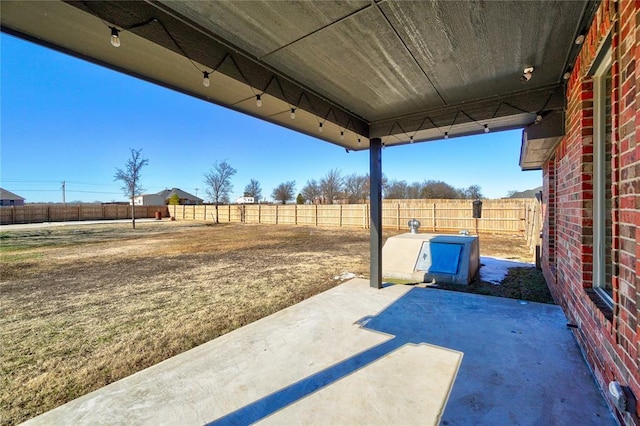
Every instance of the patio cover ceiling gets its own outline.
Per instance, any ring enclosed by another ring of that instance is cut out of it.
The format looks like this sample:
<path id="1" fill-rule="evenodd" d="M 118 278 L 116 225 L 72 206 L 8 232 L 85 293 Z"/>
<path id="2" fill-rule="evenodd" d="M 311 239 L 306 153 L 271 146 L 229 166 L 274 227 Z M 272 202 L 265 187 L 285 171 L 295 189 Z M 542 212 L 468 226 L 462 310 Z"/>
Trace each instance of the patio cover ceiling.
<path id="1" fill-rule="evenodd" d="M 573 63 L 579 47 L 574 40 L 588 28 L 598 1 L 476 1 L 318 0 L 296 1 L 160 1 L 55 1 L 29 2 L 3 1 L 0 5 L 1 30 L 223 106 L 282 125 L 352 150 L 368 149 L 370 138 L 381 138 L 385 146 L 465 135 L 500 130 L 525 127 L 533 124 L 538 116 L 561 113 L 564 108 L 564 75 Z M 546 126 L 522 141 L 533 146 L 522 153 L 536 152 L 535 141 L 558 136 L 558 127 Z M 112 26 L 120 30 L 121 47 L 115 49 L 109 42 Z M 526 67 L 534 67 L 530 80 L 520 81 Z M 203 86 L 204 71 L 210 73 L 210 87 Z M 522 159 L 528 168 L 535 168 L 535 164 Z M 256 105 L 258 94 L 263 106 Z"/>

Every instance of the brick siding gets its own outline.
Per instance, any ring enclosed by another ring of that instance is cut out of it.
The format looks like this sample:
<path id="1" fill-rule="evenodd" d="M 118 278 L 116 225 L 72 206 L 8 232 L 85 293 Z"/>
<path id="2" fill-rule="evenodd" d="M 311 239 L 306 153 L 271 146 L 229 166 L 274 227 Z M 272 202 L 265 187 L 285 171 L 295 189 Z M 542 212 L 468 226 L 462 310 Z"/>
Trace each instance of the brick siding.
<path id="1" fill-rule="evenodd" d="M 640 66 L 635 65 L 640 58 L 640 2 L 623 0 L 618 2 L 606 1 L 601 3 L 572 71 L 567 87 L 566 135 L 543 168 L 544 218 L 543 245 L 543 271 L 556 302 L 562 306 L 570 322 L 577 325 L 576 336 L 601 387 L 606 390 L 610 381 L 616 380 L 631 390 L 636 399 L 640 401 L 640 290 L 640 197 L 640 91 L 637 87 L 640 80 Z M 606 196 L 610 203 L 606 224 L 608 234 L 606 253 L 614 307 L 612 312 L 593 291 L 594 231 L 593 207 L 594 203 L 594 114 L 593 83 L 590 76 L 602 46 L 609 38 L 612 50 L 611 116 L 610 173 Z M 638 424 L 638 418 L 624 413 L 616 413 L 623 424 Z M 636 403 L 637 412 L 640 412 L 640 403 Z"/>

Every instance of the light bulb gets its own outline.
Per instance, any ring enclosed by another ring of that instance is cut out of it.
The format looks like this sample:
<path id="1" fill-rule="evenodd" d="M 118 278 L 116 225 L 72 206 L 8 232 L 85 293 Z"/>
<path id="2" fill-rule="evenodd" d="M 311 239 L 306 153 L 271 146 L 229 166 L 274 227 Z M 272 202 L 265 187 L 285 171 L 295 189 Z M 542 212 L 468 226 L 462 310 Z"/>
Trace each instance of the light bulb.
<path id="1" fill-rule="evenodd" d="M 261 96 L 259 93 L 257 96 L 256 94 L 256 103 L 257 107 L 262 107 L 262 103 Z"/>
<path id="2" fill-rule="evenodd" d="M 203 86 L 205 87 L 209 87 L 210 85 L 209 73 L 206 71 L 204 71 L 203 74 Z"/>
<path id="3" fill-rule="evenodd" d="M 323 123 L 321 122 L 320 121 L 318 130 L 321 134 L 323 131 Z"/>
<path id="4" fill-rule="evenodd" d="M 340 134 L 340 139 L 343 140 L 344 140 L 344 131 L 341 131 Z"/>
<path id="5" fill-rule="evenodd" d="M 118 29 L 114 27 L 110 27 L 111 29 L 111 36 L 110 41 L 112 46 L 118 48 L 116 47 L 120 47 L 121 43 L 119 37 L 119 31 Z"/>
<path id="6" fill-rule="evenodd" d="M 362 138 L 358 137 L 358 145 L 362 144 L 361 143 L 361 139 Z"/>
<path id="7" fill-rule="evenodd" d="M 486 125 L 485 123 L 484 128 L 484 133 L 489 133 L 490 130 L 487 123 Z"/>
<path id="8" fill-rule="evenodd" d="M 412 136 L 410 136 L 410 142 L 411 144 L 414 143 L 414 137 Z"/>
<path id="9" fill-rule="evenodd" d="M 535 122 L 536 124 L 541 122 L 543 119 L 542 115 L 538 114 L 536 117 Z"/>
<path id="10" fill-rule="evenodd" d="M 445 132 L 444 135 L 444 139 L 448 139 L 449 137 L 449 136 L 448 132 Z"/>
<path id="11" fill-rule="evenodd" d="M 296 115 L 296 110 L 295 108 L 291 108 L 291 112 L 290 115 L 291 119 L 295 119 Z"/>

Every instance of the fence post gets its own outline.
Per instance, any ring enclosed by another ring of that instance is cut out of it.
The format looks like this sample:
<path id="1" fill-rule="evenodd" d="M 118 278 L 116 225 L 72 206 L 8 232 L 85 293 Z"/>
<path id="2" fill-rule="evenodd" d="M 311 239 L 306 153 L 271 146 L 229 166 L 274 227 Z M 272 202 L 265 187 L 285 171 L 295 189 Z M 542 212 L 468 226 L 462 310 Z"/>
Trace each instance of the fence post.
<path id="1" fill-rule="evenodd" d="M 367 204 L 363 204 L 363 229 L 366 229 L 367 227 Z"/>
<path id="2" fill-rule="evenodd" d="M 280 205 L 276 204 L 275 207 L 276 207 L 275 210 L 275 223 L 277 226 L 278 222 L 278 209 L 279 211 L 278 206 Z"/>
<path id="3" fill-rule="evenodd" d="M 319 205 L 315 204 L 315 226 L 318 226 L 318 206 Z"/>
<path id="4" fill-rule="evenodd" d="M 400 230 L 400 203 L 397 203 L 396 216 L 397 230 Z"/>
<path id="5" fill-rule="evenodd" d="M 295 204 L 294 207 L 294 224 L 297 225 L 298 223 L 297 216 L 298 218 L 297 211 L 297 204 Z"/>

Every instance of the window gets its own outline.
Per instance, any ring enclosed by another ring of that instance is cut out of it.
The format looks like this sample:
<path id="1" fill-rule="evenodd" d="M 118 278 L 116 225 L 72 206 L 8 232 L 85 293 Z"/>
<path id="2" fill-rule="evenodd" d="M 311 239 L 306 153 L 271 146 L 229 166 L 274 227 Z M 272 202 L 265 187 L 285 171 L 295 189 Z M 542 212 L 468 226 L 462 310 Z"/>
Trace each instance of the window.
<path id="1" fill-rule="evenodd" d="M 612 143 L 611 137 L 612 131 L 611 95 L 612 91 L 611 56 L 611 50 L 607 49 L 603 60 L 598 66 L 593 76 L 594 102 L 594 121 L 593 184 L 593 288 L 607 305 L 613 308 L 612 285 L 612 205 L 612 195 L 611 191 L 612 177 L 611 161 Z"/>

